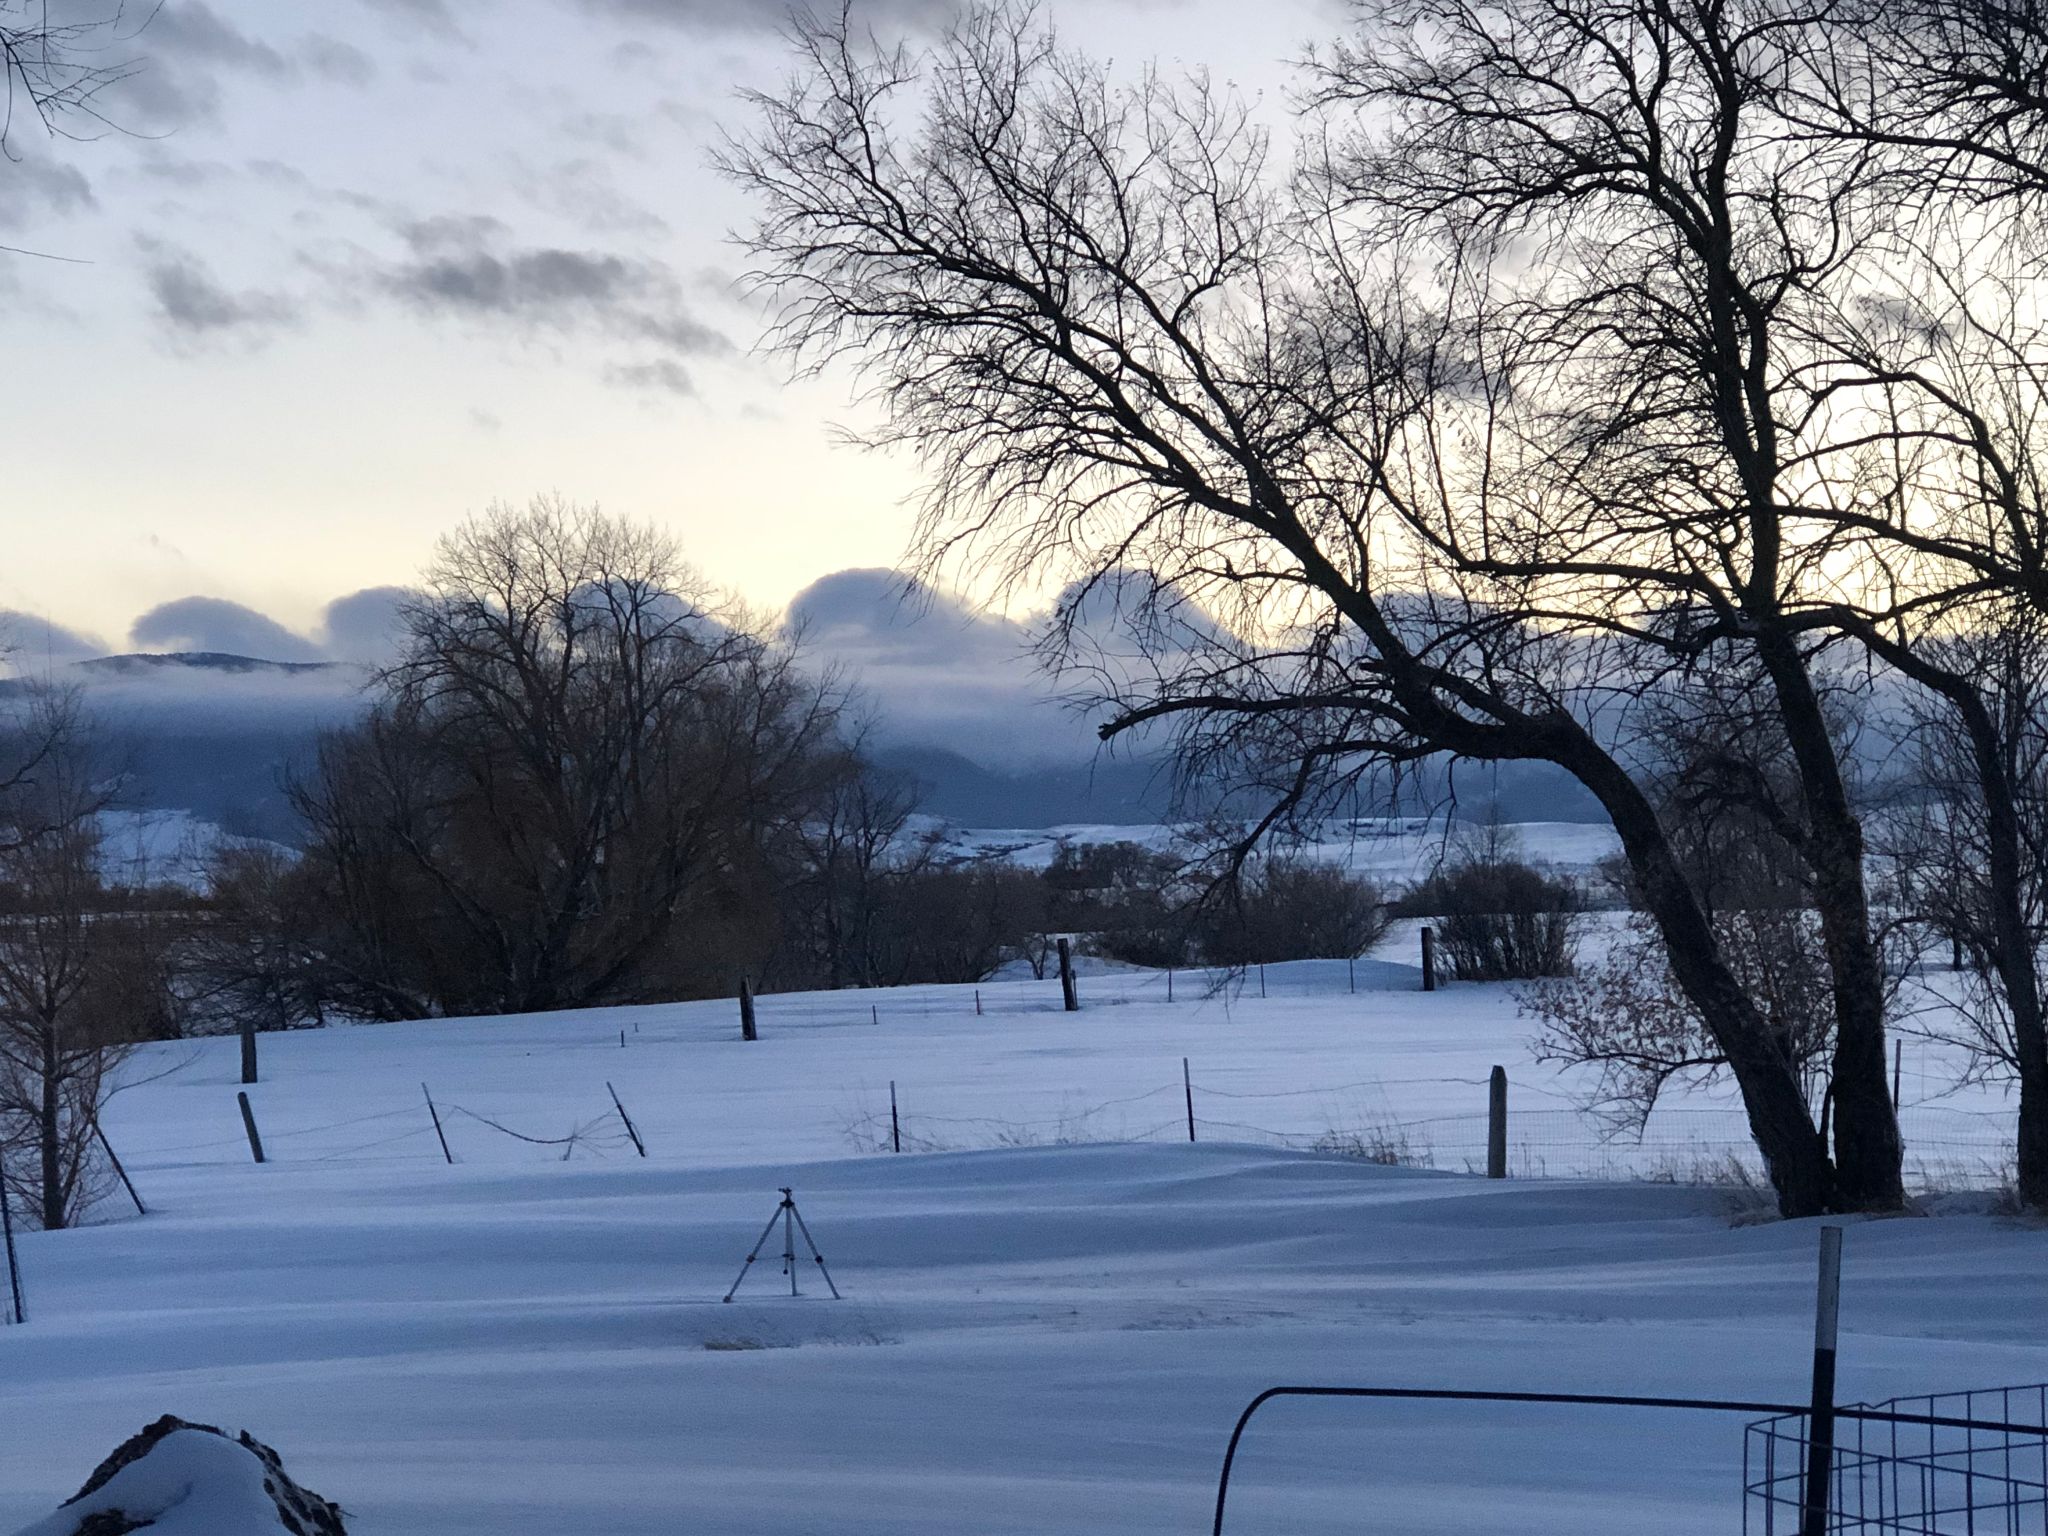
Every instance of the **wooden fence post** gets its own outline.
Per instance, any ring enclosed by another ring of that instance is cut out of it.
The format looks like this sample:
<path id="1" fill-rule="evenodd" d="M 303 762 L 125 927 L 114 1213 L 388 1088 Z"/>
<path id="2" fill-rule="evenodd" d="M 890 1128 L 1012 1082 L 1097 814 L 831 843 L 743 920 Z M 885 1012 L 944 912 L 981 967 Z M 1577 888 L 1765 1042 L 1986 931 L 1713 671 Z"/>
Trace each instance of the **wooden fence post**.
<path id="1" fill-rule="evenodd" d="M 239 1024 L 241 1081 L 245 1086 L 259 1082 L 256 1034 L 253 1017 L 245 1010 Z"/>
<path id="2" fill-rule="evenodd" d="M 1192 1094 L 1189 1058 L 1183 1057 L 1184 1090 L 1186 1105 L 1188 1139 L 1192 1144 L 1196 1139 L 1196 1133 Z"/>
<path id="3" fill-rule="evenodd" d="M 892 1152 L 900 1154 L 901 1149 L 900 1134 L 900 1124 L 898 1112 L 896 1084 L 894 1080 L 890 1081 L 892 1139 Z"/>
<path id="4" fill-rule="evenodd" d="M 1488 1179 L 1506 1179 L 1507 1172 L 1507 1077 L 1503 1066 L 1495 1065 L 1490 1073 L 1489 1094 L 1487 1174 Z"/>
<path id="5" fill-rule="evenodd" d="M 446 1140 L 445 1133 L 428 1086 L 423 1082 L 421 1086 L 445 1160 L 449 1165 L 453 1164 L 452 1153 Z"/>
<path id="6" fill-rule="evenodd" d="M 93 1129 L 112 1166 L 135 1206 L 139 1215 L 148 1215 L 147 1209 L 106 1136 L 102 1125 L 94 1118 Z"/>
<path id="7" fill-rule="evenodd" d="M 1080 1010 L 1069 939 L 1063 936 L 1057 940 L 1057 947 L 1064 1011 L 1071 1012 Z"/>
<path id="8" fill-rule="evenodd" d="M 758 1037 L 754 1000 L 748 980 L 743 975 L 740 980 L 738 997 L 741 1021 L 742 1039 L 746 1041 L 757 1041 Z"/>
<path id="9" fill-rule="evenodd" d="M 607 1081 L 606 1086 L 614 1102 L 615 1107 L 639 1155 L 644 1159 L 647 1155 L 644 1144 L 611 1083 Z"/>
<path id="10" fill-rule="evenodd" d="M 1420 931 L 1422 990 L 1433 993 L 1437 988 L 1436 957 L 1436 939 L 1432 928 L 1424 926 Z"/>
<path id="11" fill-rule="evenodd" d="M 248 1095 L 244 1092 L 238 1092 L 237 1097 L 243 1122 L 254 1160 L 258 1164 L 263 1164 L 266 1160 L 260 1136 Z"/>

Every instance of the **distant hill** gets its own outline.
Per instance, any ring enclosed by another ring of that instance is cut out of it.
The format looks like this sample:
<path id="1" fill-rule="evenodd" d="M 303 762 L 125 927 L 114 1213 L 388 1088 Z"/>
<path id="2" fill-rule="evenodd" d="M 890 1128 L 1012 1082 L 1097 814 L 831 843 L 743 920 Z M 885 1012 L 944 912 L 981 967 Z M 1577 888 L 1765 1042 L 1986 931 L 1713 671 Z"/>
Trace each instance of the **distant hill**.
<path id="1" fill-rule="evenodd" d="M 174 652 L 166 653 L 124 653 L 74 662 L 74 669 L 97 676 L 112 675 L 145 675 L 178 671 L 241 674 L 301 675 L 350 670 L 345 663 L 276 661 L 218 652 Z"/>
<path id="2" fill-rule="evenodd" d="M 309 762 L 321 732 L 342 725 L 362 711 L 363 668 L 340 662 L 285 662 L 218 652 L 122 654 L 77 662 L 59 671 L 58 680 L 80 684 L 106 735 L 108 752 L 125 776 L 124 810 L 178 813 L 232 834 L 295 843 L 299 826 L 284 791 L 289 774 Z M 0 693 L 32 686 L 23 679 L 0 680 Z"/>
<path id="3" fill-rule="evenodd" d="M 321 734 L 359 716 L 367 670 L 349 663 L 279 661 L 219 652 L 129 653 L 73 663 L 63 674 L 83 685 L 129 778 L 129 809 L 183 813 L 236 835 L 295 843 L 299 828 L 285 792 L 289 776 L 309 764 Z M 1169 763 L 1162 756 L 1120 757 L 1004 769 L 952 746 L 888 738 L 885 718 L 872 753 L 881 767 L 919 784 L 924 814 L 967 827 L 1042 828 L 1078 824 L 1144 827 L 1231 808 L 1213 802 L 1175 805 Z M 1508 821 L 1605 822 L 1599 807 L 1575 781 L 1544 763 L 1459 768 L 1455 781 L 1462 814 L 1472 816 L 1494 805 Z M 1404 813 L 1440 802 L 1453 781 L 1442 769 L 1418 775 Z M 0 680 L 0 693 L 29 686 L 20 680 Z M 1377 814 L 1391 808 L 1360 804 L 1358 814 Z"/>
<path id="4" fill-rule="evenodd" d="M 1046 766 L 1008 773 L 985 767 L 957 751 L 935 746 L 893 745 L 874 751 L 878 765 L 916 781 L 923 789 L 921 811 L 961 826 L 1042 828 L 1069 824 L 1148 825 L 1225 810 L 1235 816 L 1256 813 L 1252 806 L 1229 807 L 1213 798 L 1190 805 L 1174 805 L 1169 763 L 1162 757 L 1108 759 L 1069 766 Z M 1439 765 L 1418 770 L 1406 788 L 1402 810 L 1434 809 L 1455 792 L 1464 816 L 1476 816 L 1495 806 L 1506 821 L 1606 823 L 1607 817 L 1590 793 L 1562 770 L 1541 762 L 1462 766 L 1452 772 Z M 1389 811 L 1387 806 L 1363 805 L 1366 812 Z"/>
<path id="5" fill-rule="evenodd" d="M 871 753 L 879 767 L 914 781 L 921 787 L 921 809 L 930 816 L 965 825 L 1042 826 L 1078 822 L 1151 825 L 1172 815 L 1171 786 L 1165 763 L 1157 759 L 1114 759 L 1092 764 L 1039 767 L 1008 774 L 982 765 L 956 751 L 937 746 L 904 744 L 878 747 Z"/>

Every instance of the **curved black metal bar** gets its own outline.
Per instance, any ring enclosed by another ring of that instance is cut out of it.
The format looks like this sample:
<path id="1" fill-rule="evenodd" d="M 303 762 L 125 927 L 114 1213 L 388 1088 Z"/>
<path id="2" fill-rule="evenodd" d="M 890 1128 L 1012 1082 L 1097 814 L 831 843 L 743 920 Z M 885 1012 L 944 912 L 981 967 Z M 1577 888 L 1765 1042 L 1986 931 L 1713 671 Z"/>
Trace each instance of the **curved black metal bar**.
<path id="1" fill-rule="evenodd" d="M 1765 1416 L 1805 1415 L 1811 1406 L 1757 1401 L 1602 1394 L 1384 1387 L 1278 1386 L 1261 1391 L 1244 1409 L 1230 1435 L 1220 1474 L 1211 1536 L 1222 1536 L 1230 1478 L 1243 1433 L 1258 1410 L 1273 1398 L 1288 1397 L 1419 1400 L 1617 1407 L 1740 1413 Z M 2048 1437 L 2048 1426 L 2016 1424 L 1861 1407 L 1838 1407 L 1837 1418 L 2034 1435 Z"/>

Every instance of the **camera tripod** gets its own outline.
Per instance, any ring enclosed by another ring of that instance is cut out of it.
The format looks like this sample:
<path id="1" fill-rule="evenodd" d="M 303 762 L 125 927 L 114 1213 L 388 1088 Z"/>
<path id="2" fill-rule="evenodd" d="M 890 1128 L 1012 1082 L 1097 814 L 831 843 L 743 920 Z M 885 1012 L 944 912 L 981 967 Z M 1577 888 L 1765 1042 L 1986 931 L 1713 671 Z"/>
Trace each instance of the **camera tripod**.
<path id="1" fill-rule="evenodd" d="M 730 1304 L 780 1221 L 784 1234 L 783 1270 L 789 1279 L 791 1297 L 800 1296 L 795 1238 L 799 1230 L 834 1300 L 841 1298 L 804 1220 L 796 1208 L 791 1187 L 783 1187 L 779 1190 L 783 1198 L 757 1242 L 747 1256 L 739 1275 L 722 1301 Z"/>

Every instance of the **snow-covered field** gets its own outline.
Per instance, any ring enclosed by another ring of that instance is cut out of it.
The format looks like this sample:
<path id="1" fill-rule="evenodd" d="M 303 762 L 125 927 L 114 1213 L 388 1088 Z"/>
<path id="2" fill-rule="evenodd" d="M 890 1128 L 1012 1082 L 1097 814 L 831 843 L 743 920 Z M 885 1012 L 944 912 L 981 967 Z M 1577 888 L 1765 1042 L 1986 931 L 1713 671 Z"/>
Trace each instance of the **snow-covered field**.
<path id="1" fill-rule="evenodd" d="M 238 1127 L 233 1041 L 154 1048 L 136 1059 L 107 1125 L 153 1213 L 22 1240 L 30 1324 L 0 1334 L 0 1532 L 40 1519 L 119 1440 L 162 1412 L 249 1428 L 310 1488 L 345 1505 L 358 1536 L 595 1536 L 1205 1532 L 1224 1436 L 1252 1393 L 1281 1381 L 1800 1397 L 1811 1325 L 1814 1224 L 1732 1225 L 1725 1193 L 1679 1184 L 1488 1180 L 1303 1151 L 1330 1132 L 1366 1139 L 1395 1123 L 1443 1169 L 1461 1169 L 1493 1062 L 1508 1066 L 1520 1168 L 1577 1157 L 1570 1084 L 1530 1062 L 1511 998 L 1500 988 L 1415 992 L 1413 969 L 1394 960 L 1342 963 L 1276 967 L 1233 997 L 1143 972 L 1085 975 L 1083 1013 L 1060 1014 L 1055 982 L 946 988 L 762 998 L 760 1042 L 743 1045 L 726 1002 L 267 1036 L 254 1103 L 273 1161 L 253 1167 Z M 1243 1450 L 1232 1532 L 1564 1533 L 1731 1532 L 1740 1518 L 1740 1425 L 1579 1410 L 1286 1404 L 1268 1410 Z M 1935 1218 L 1856 1223 L 1848 1239 L 1842 1371 L 1849 1398 L 2048 1379 L 2048 1233 L 1951 1200 Z M 719 1301 L 789 1183 L 846 1299 L 787 1296 L 774 1244 L 731 1306 Z M 892 1079 L 912 1144 L 961 1148 L 899 1157 L 860 1150 L 886 1140 Z M 439 1102 L 456 1165 L 443 1162 L 421 1086 Z M 1190 1060 L 1199 1142 L 1187 1144 L 1181 1058 Z M 605 1085 L 632 1114 L 650 1155 L 633 1154 Z"/>
<path id="2" fill-rule="evenodd" d="M 1399 887 L 1425 879 L 1477 831 L 1471 824 L 1435 818 L 1361 818 L 1324 822 L 1311 839 L 1292 851 L 1305 858 L 1343 867 Z M 1186 851 L 1188 830 L 1174 825 L 1075 824 L 1042 828 L 968 828 L 916 817 L 913 824 L 919 835 L 937 833 L 946 851 L 960 858 L 998 857 L 1028 868 L 1046 868 L 1061 846 L 1129 842 L 1158 851 Z M 1524 822 L 1503 829 L 1509 851 L 1535 865 L 1558 872 L 1585 875 L 1619 851 L 1619 837 L 1607 823 Z"/>

